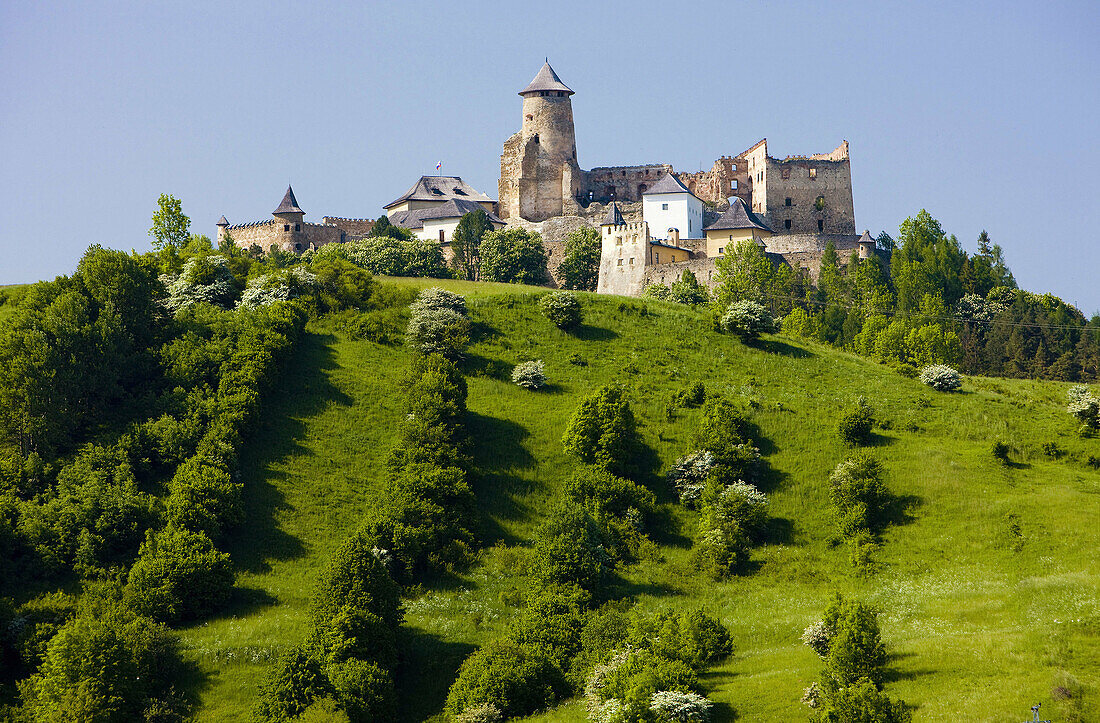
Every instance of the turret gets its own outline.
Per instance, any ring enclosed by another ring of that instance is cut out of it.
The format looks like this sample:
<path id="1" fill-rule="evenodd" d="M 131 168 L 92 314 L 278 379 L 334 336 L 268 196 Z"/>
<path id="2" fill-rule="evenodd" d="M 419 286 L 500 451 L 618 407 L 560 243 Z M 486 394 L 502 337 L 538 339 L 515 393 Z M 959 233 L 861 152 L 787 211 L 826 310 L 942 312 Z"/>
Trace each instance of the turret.
<path id="1" fill-rule="evenodd" d="M 547 61 L 530 83 L 519 94 L 523 99 L 523 120 L 521 131 L 524 140 L 535 138 L 540 147 L 540 154 L 549 159 L 576 162 L 577 158 L 573 115 L 570 97 L 574 92 L 562 82 Z"/>
<path id="2" fill-rule="evenodd" d="M 225 216 L 223 214 L 216 223 L 217 229 L 217 241 L 220 246 L 225 236 L 229 223 Z"/>
<path id="3" fill-rule="evenodd" d="M 304 212 L 298 205 L 291 186 L 289 186 L 280 204 L 273 213 L 274 217 L 286 225 L 301 224 L 304 219 Z"/>

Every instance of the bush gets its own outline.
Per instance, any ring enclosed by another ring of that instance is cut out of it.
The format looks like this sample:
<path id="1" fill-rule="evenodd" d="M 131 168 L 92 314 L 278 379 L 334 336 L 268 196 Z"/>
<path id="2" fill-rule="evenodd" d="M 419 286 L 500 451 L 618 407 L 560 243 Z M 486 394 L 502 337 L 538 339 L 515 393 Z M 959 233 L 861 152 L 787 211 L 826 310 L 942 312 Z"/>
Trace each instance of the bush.
<path id="1" fill-rule="evenodd" d="M 830 693 L 820 700 L 810 720 L 816 723 L 852 723 L 856 722 L 879 723 L 910 723 L 911 714 L 903 701 L 893 701 L 885 694 L 879 691 L 872 681 L 865 679 L 861 679 L 848 686 L 842 687 Z"/>
<path id="2" fill-rule="evenodd" d="M 284 721 L 300 715 L 317 699 L 331 690 L 329 682 L 322 670 L 321 662 L 301 646 L 295 646 L 281 655 L 271 675 L 261 687 L 254 717 L 261 721 Z"/>
<path id="3" fill-rule="evenodd" d="M 532 576 L 541 584 L 575 585 L 594 595 L 600 591 L 608 570 L 608 560 L 601 528 L 587 511 L 570 503 L 563 503 L 551 512 L 536 531 L 530 568 Z"/>
<path id="4" fill-rule="evenodd" d="M 373 662 L 352 659 L 330 667 L 329 677 L 336 702 L 347 713 L 349 720 L 355 723 L 372 723 L 376 721 L 394 720 L 397 708 L 393 681 L 390 674 Z"/>
<path id="5" fill-rule="evenodd" d="M 961 378 L 957 370 L 945 365 L 931 365 L 923 368 L 920 373 L 920 381 L 924 384 L 938 391 L 950 392 L 958 390 L 961 386 Z"/>
<path id="6" fill-rule="evenodd" d="M 642 293 L 642 297 L 664 301 L 670 300 L 671 292 L 668 286 L 658 283 L 651 283 L 646 285 Z"/>
<path id="7" fill-rule="evenodd" d="M 824 621 L 817 621 L 806 628 L 801 635 L 802 642 L 809 647 L 822 658 L 826 657 L 828 653 L 831 641 L 834 635 L 834 631 L 828 627 Z"/>
<path id="8" fill-rule="evenodd" d="M 884 514 L 889 495 L 883 480 L 882 464 L 870 454 L 863 453 L 838 465 L 830 477 L 831 499 L 838 516 L 840 531 L 847 538 L 853 538 L 863 531 L 874 533 L 879 531 L 884 523 Z"/>
<path id="9" fill-rule="evenodd" d="M 874 423 L 874 412 L 870 405 L 864 397 L 860 396 L 855 405 L 844 412 L 838 423 L 838 431 L 842 440 L 852 446 L 865 445 L 869 441 Z"/>
<path id="10" fill-rule="evenodd" d="M 751 546 L 747 535 L 740 527 L 734 524 L 719 526 L 711 526 L 704 523 L 693 547 L 693 560 L 697 568 L 715 580 L 721 580 L 741 569 L 749 558 Z"/>
<path id="11" fill-rule="evenodd" d="M 753 340 L 763 333 L 775 333 L 778 329 L 778 324 L 767 308 L 756 302 L 749 300 L 743 300 L 731 304 L 721 318 L 720 323 L 721 328 L 725 331 L 736 334 L 746 340 Z"/>
<path id="12" fill-rule="evenodd" d="M 504 719 L 503 714 L 499 708 L 491 703 L 484 703 L 470 708 L 455 717 L 455 723 L 502 723 Z"/>
<path id="13" fill-rule="evenodd" d="M 707 450 L 714 456 L 714 465 L 710 475 L 720 483 L 727 484 L 739 480 L 753 480 L 756 475 L 760 456 L 758 450 L 749 443 L 748 434 L 749 425 L 741 409 L 724 397 L 715 395 L 708 398 L 703 407 L 703 417 L 696 435 L 696 441 L 700 448 Z"/>
<path id="14" fill-rule="evenodd" d="M 439 354 L 451 360 L 461 359 L 469 342 L 470 322 L 466 317 L 450 309 L 423 310 L 412 316 L 406 329 L 406 342 L 417 352 L 424 355 Z"/>
<path id="15" fill-rule="evenodd" d="M 732 643 L 727 629 L 719 621 L 701 609 L 680 613 L 663 612 L 651 618 L 635 616 L 629 633 L 628 644 L 638 648 L 647 648 L 664 658 L 681 661 L 697 671 L 732 654 Z"/>
<path id="16" fill-rule="evenodd" d="M 668 299 L 678 303 L 695 306 L 701 304 L 709 303 L 710 295 L 707 289 L 699 283 L 694 273 L 689 270 L 684 270 L 680 279 L 672 283 L 669 289 Z"/>
<path id="17" fill-rule="evenodd" d="M 751 537 L 759 535 L 767 524 L 767 497 L 753 485 L 742 481 L 737 481 L 725 486 L 713 481 L 705 487 L 703 495 L 704 524 L 713 527 L 727 527 L 735 525 Z"/>
<path id="18" fill-rule="evenodd" d="M 703 405 L 706 401 L 708 396 L 706 387 L 704 383 L 697 381 L 687 387 L 674 395 L 674 402 L 677 406 L 685 408 L 695 408 Z"/>
<path id="19" fill-rule="evenodd" d="M 295 268 L 269 274 L 250 280 L 239 301 L 239 307 L 247 309 L 270 305 L 280 301 L 292 300 L 313 292 L 318 288 L 317 277 L 312 273 L 301 268 Z"/>
<path id="20" fill-rule="evenodd" d="M 870 607 L 858 601 L 847 601 L 838 595 L 826 610 L 823 621 L 829 630 L 833 631 L 825 661 L 826 665 L 824 673 L 826 691 L 850 685 L 862 678 L 867 678 L 877 685 L 881 685 L 886 656 L 885 648 L 882 643 L 876 612 Z"/>
<path id="21" fill-rule="evenodd" d="M 991 450 L 991 454 L 994 459 L 1003 465 L 1007 465 L 1009 462 L 1009 455 L 1010 449 L 1008 444 L 1000 440 L 997 440 L 992 443 Z"/>
<path id="22" fill-rule="evenodd" d="M 512 372 L 511 377 L 513 383 L 525 389 L 536 390 L 544 387 L 546 383 L 545 366 L 541 360 L 521 362 L 515 366 Z"/>
<path id="23" fill-rule="evenodd" d="M 1085 385 L 1075 385 L 1069 389 L 1067 394 L 1068 400 L 1067 410 L 1088 429 L 1093 430 L 1100 429 L 1100 399 L 1093 395 Z"/>
<path id="24" fill-rule="evenodd" d="M 467 306 L 465 296 L 437 287 L 430 287 L 422 290 L 414 303 L 410 305 L 410 309 L 414 315 L 427 311 L 448 310 L 464 316 L 467 314 Z"/>
<path id="25" fill-rule="evenodd" d="M 710 715 L 713 704 L 706 697 L 690 692 L 662 690 L 653 694 L 650 699 L 650 709 L 659 721 L 673 723 L 704 723 L 710 720 Z"/>
<path id="26" fill-rule="evenodd" d="M 164 622 L 173 622 L 205 616 L 220 609 L 228 600 L 234 583 L 235 575 L 228 554 L 217 551 L 208 537 L 204 533 L 169 527 L 155 534 L 149 532 L 140 550 L 138 559 L 130 571 L 125 596 L 128 605 L 137 613 Z"/>
<path id="27" fill-rule="evenodd" d="M 371 542 L 358 534 L 354 534 L 341 545 L 320 577 L 311 610 L 312 618 L 316 621 L 324 622 L 332 620 L 345 608 L 367 611 L 376 615 L 393 629 L 401 620 L 399 589 L 375 553 Z"/>
<path id="28" fill-rule="evenodd" d="M 611 707 L 620 711 L 618 720 L 643 722 L 653 720 L 652 702 L 654 694 L 661 691 L 698 692 L 698 680 L 695 671 L 681 660 L 666 658 L 650 650 L 631 650 L 614 656 L 606 663 L 594 669 L 585 686 L 591 708 L 599 708 L 606 711 L 610 702 L 615 701 Z"/>
<path id="29" fill-rule="evenodd" d="M 568 687 L 561 671 L 544 655 L 506 640 L 497 640 L 489 643 L 468 657 L 462 665 L 447 697 L 446 710 L 453 718 L 474 708 L 488 704 L 496 707 L 505 718 L 527 715 L 550 705 L 568 694 Z"/>
<path id="30" fill-rule="evenodd" d="M 620 386 L 605 386 L 584 398 L 568 424 L 562 441 L 565 451 L 585 464 L 600 466 L 619 476 L 630 477 L 636 466 L 636 462 L 641 445 L 633 412 Z"/>
<path id="31" fill-rule="evenodd" d="M 678 459 L 666 474 L 667 481 L 676 491 L 682 504 L 688 507 L 695 507 L 700 500 L 707 479 L 716 464 L 715 456 L 709 450 L 698 450 Z"/>
<path id="32" fill-rule="evenodd" d="M 588 510 L 604 531 L 604 543 L 610 553 L 618 560 L 631 560 L 635 558 L 644 538 L 645 520 L 653 514 L 656 504 L 655 497 L 651 491 L 631 481 L 614 475 L 599 467 L 581 467 L 566 484 L 564 491 L 565 499 Z"/>
<path id="33" fill-rule="evenodd" d="M 239 292 L 240 285 L 230 269 L 225 258 L 221 256 L 214 255 L 204 257 L 198 256 L 188 259 L 178 277 L 161 277 L 169 295 L 164 305 L 173 312 L 195 303 L 207 303 L 224 308 L 232 308 L 234 300 Z"/>
<path id="34" fill-rule="evenodd" d="M 568 670 L 572 660 L 581 650 L 581 633 L 585 624 L 585 618 L 591 598 L 587 592 L 575 585 L 550 585 L 532 590 L 528 593 L 525 607 L 509 626 L 507 637 L 517 645 L 547 657 L 561 671 Z"/>
<path id="35" fill-rule="evenodd" d="M 578 327 L 582 322 L 582 308 L 577 295 L 569 291 L 561 291 L 543 295 L 539 301 L 540 306 L 548 319 L 561 329 L 566 330 Z"/>

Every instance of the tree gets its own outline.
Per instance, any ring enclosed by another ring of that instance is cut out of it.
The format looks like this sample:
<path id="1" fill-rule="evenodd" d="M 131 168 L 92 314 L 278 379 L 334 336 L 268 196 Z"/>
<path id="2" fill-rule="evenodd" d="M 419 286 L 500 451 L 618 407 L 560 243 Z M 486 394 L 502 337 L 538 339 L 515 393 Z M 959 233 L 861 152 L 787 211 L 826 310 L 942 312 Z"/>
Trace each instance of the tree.
<path id="1" fill-rule="evenodd" d="M 946 235 L 939 222 L 923 209 L 914 217 L 907 218 L 901 225 L 899 237 L 900 245 L 893 253 L 891 259 L 891 271 L 897 291 L 897 304 L 899 313 L 912 313 L 917 311 L 925 293 L 939 293 L 947 305 L 952 308 L 964 293 L 961 275 L 966 261 L 966 255 L 959 246 L 957 239 Z"/>
<path id="2" fill-rule="evenodd" d="M 481 264 L 480 275 L 481 280 L 490 281 L 539 285 L 549 282 L 547 263 L 548 257 L 540 234 L 520 228 L 507 228 L 502 230 L 487 232 L 483 238 L 480 247 Z"/>
<path id="3" fill-rule="evenodd" d="M 215 612 L 228 600 L 235 576 L 228 554 L 217 551 L 208 537 L 202 533 L 170 527 L 156 534 L 149 532 L 141 548 L 138 559 L 129 573 L 129 583 L 126 589 L 126 601 L 135 612 L 163 622 L 171 622 L 203 616 Z"/>
<path id="4" fill-rule="evenodd" d="M 630 477 L 641 444 L 634 415 L 622 389 L 616 386 L 606 386 L 585 397 L 569 422 L 562 440 L 565 451 L 584 463 L 602 467 L 619 476 Z"/>
<path id="5" fill-rule="evenodd" d="M 158 210 L 152 215 L 152 226 L 149 231 L 149 235 L 153 238 L 152 246 L 158 250 L 167 248 L 182 249 L 190 242 L 190 219 L 182 213 L 182 206 L 180 200 L 170 195 L 161 194 L 158 200 Z"/>
<path id="6" fill-rule="evenodd" d="M 678 281 L 672 283 L 669 290 L 670 300 L 689 305 L 697 305 L 706 303 L 710 301 L 710 295 L 705 287 L 699 283 L 694 273 L 685 269 Z"/>
<path id="7" fill-rule="evenodd" d="M 454 256 L 451 263 L 460 278 L 472 281 L 478 280 L 480 276 L 481 264 L 481 256 L 480 249 L 482 241 L 485 235 L 493 230 L 493 226 L 484 210 L 478 209 L 462 216 L 453 233 L 451 246 Z"/>
<path id="8" fill-rule="evenodd" d="M 573 329 L 581 324 L 583 319 L 581 305 L 576 295 L 569 291 L 549 293 L 540 299 L 540 306 L 549 320 L 563 330 Z"/>
<path id="9" fill-rule="evenodd" d="M 412 233 L 407 229 L 394 225 L 384 213 L 373 224 L 368 236 L 374 238 L 390 238 L 401 241 L 412 240 Z"/>
<path id="10" fill-rule="evenodd" d="M 757 339 L 761 333 L 775 333 L 778 329 L 778 324 L 766 307 L 754 301 L 748 300 L 741 300 L 730 305 L 720 321 L 721 326 L 724 330 L 736 334 L 746 341 L 751 341 Z"/>
<path id="11" fill-rule="evenodd" d="M 716 261 L 717 274 L 716 279 L 715 299 L 718 305 L 723 308 L 736 301 L 742 300 L 765 301 L 772 290 L 774 283 L 775 267 L 752 239 L 739 242 L 734 249 L 727 248 L 727 252 Z"/>
<path id="12" fill-rule="evenodd" d="M 601 250 L 600 234 L 598 229 L 585 226 L 569 234 L 564 243 L 565 255 L 557 271 L 557 277 L 563 289 L 595 291 L 597 287 Z"/>

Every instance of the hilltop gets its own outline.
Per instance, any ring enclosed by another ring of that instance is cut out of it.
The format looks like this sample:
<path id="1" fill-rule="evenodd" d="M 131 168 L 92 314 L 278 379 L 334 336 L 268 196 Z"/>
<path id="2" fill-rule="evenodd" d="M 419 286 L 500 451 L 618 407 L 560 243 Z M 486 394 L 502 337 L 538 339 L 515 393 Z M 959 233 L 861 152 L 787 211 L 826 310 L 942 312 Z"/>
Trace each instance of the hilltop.
<path id="1" fill-rule="evenodd" d="M 467 376 L 472 475 L 485 549 L 471 570 L 406 591 L 403 645 L 408 655 L 397 676 L 403 721 L 436 717 L 463 657 L 498 634 L 516 614 L 531 535 L 574 466 L 560 446 L 563 429 L 583 396 L 604 383 L 623 384 L 647 445 L 659 461 L 649 482 L 659 488 L 663 471 L 692 448 L 699 410 L 669 407 L 671 396 L 698 381 L 749 406 L 768 471 L 759 484 L 770 499 L 767 543 L 755 548 L 747 573 L 716 584 L 693 569 L 688 548 L 699 514 L 682 509 L 667 490 L 657 489 L 668 522 L 638 563 L 619 569 L 618 590 L 648 610 L 705 608 L 731 629 L 735 653 L 701 679 L 722 720 L 804 720 L 801 691 L 818 677 L 822 663 L 798 638 L 838 590 L 876 605 L 889 652 L 886 692 L 915 706 L 914 720 L 1018 721 L 1036 701 L 1060 721 L 1096 718 L 1100 628 L 1097 508 L 1100 474 L 1085 463 L 1089 455 L 1100 456 L 1100 443 L 1080 438 L 1065 408 L 1066 383 L 966 377 L 961 393 L 940 394 L 879 364 L 832 348 L 775 335 L 752 347 L 715 331 L 707 314 L 667 302 L 584 295 L 585 325 L 572 334 L 557 330 L 539 312 L 537 287 L 400 279 L 399 285 L 441 286 L 467 295 L 475 334 L 462 369 Z M 307 635 L 306 607 L 314 584 L 332 553 L 379 497 L 382 467 L 404 406 L 397 385 L 413 357 L 404 346 L 352 339 L 325 320 L 309 323 L 241 457 L 246 520 L 223 545 L 239 568 L 241 594 L 231 610 L 181 631 L 186 653 L 205 675 L 199 720 L 245 720 L 261 682 L 278 654 Z M 871 402 L 878 420 L 872 450 L 884 462 L 888 487 L 901 503 L 869 574 L 852 568 L 845 545 L 835 545 L 827 479 L 833 467 L 852 453 L 835 432 L 838 414 L 862 394 Z M 544 392 L 525 391 L 507 380 L 514 363 L 544 359 L 550 384 Z M 573 701 L 531 720 L 585 721 L 583 706 Z M 1011 463 L 1001 466 L 989 452 L 996 439 L 1008 443 Z"/>

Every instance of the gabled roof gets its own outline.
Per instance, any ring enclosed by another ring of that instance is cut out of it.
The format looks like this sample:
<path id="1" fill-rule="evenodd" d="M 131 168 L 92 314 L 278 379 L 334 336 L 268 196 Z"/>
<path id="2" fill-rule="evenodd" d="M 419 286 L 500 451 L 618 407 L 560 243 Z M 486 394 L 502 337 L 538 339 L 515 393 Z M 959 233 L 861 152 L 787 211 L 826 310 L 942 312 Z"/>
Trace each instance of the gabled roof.
<path id="1" fill-rule="evenodd" d="M 621 225 L 625 225 L 625 221 L 616 203 L 613 202 L 609 207 L 606 215 L 600 226 L 611 225 L 617 226 Z"/>
<path id="2" fill-rule="evenodd" d="M 548 62 L 546 62 L 526 88 L 518 93 L 522 96 L 532 92 L 547 91 L 563 91 L 570 95 L 575 93 L 562 82 Z"/>
<path id="3" fill-rule="evenodd" d="M 272 214 L 295 213 L 305 213 L 298 205 L 292 189 L 288 184 L 288 188 L 278 208 Z"/>
<path id="4" fill-rule="evenodd" d="M 711 224 L 705 227 L 703 231 L 711 231 L 755 228 L 772 232 L 762 219 L 749 209 L 741 198 L 734 196 L 730 201 L 730 208 L 722 214 Z"/>
<path id="5" fill-rule="evenodd" d="M 459 177 L 437 176 L 422 176 L 413 186 L 400 197 L 386 205 L 382 208 L 388 209 L 403 202 L 413 200 L 427 201 L 468 200 L 479 202 L 494 202 L 491 198 L 468 185 Z"/>
<path id="6" fill-rule="evenodd" d="M 667 173 L 655 184 L 644 192 L 643 195 L 667 194 L 678 193 L 685 193 L 694 196 L 694 194 L 689 190 L 674 176 L 670 173 Z"/>
<path id="7" fill-rule="evenodd" d="M 229 222 L 228 221 L 224 215 L 222 215 L 216 224 L 216 226 L 228 226 Z"/>
<path id="8" fill-rule="evenodd" d="M 426 220 L 460 218 L 467 213 L 484 209 L 478 202 L 461 199 L 453 199 L 433 207 L 395 212 L 388 217 L 392 224 L 411 230 L 422 229 Z M 493 213 L 485 211 L 489 221 L 496 224 L 504 224 L 502 220 Z"/>

